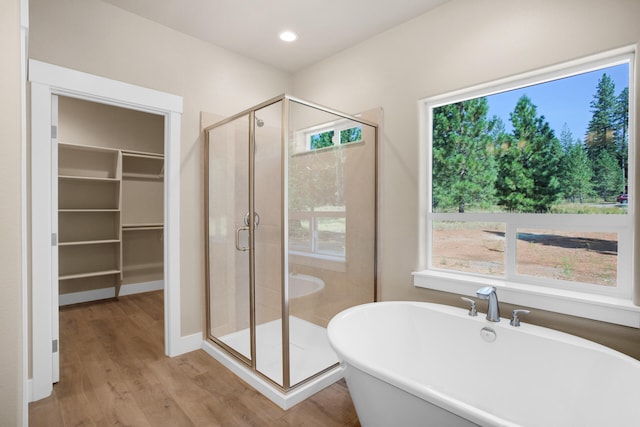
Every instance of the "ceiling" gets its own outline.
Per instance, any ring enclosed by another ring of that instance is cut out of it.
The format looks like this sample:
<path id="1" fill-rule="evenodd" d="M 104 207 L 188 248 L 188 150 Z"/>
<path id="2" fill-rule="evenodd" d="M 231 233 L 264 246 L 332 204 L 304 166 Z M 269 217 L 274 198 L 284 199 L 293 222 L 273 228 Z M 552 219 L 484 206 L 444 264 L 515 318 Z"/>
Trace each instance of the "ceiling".
<path id="1" fill-rule="evenodd" d="M 435 8 L 449 0 L 102 0 L 118 7 L 181 32 L 225 48 L 288 72 L 294 72 Z M 277 36 L 284 30 L 294 31 L 299 37 L 294 43 L 282 42 Z"/>

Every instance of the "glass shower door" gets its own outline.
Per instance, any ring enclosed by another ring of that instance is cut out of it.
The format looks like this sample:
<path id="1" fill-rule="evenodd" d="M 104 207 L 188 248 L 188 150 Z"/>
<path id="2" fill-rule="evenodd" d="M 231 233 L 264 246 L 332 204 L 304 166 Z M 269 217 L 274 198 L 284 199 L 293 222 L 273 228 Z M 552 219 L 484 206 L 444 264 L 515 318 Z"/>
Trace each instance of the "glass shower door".
<path id="1" fill-rule="evenodd" d="M 208 247 L 207 268 L 209 277 L 208 296 L 209 311 L 208 326 L 208 336 L 232 350 L 251 366 L 252 357 L 250 328 L 252 323 L 251 308 L 250 263 L 249 218 L 249 149 L 250 115 L 248 114 L 208 131 L 207 157 L 208 165 L 208 193 L 207 197 L 208 209 Z"/>

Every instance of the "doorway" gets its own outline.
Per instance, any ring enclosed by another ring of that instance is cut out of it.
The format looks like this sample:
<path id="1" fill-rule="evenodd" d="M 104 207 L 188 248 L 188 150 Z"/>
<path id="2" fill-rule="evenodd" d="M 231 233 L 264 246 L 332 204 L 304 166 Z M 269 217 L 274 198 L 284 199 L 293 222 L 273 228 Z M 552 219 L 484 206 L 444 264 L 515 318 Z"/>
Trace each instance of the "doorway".
<path id="1" fill-rule="evenodd" d="M 53 140 L 57 138 L 57 129 L 53 128 L 52 96 L 65 96 L 160 115 L 164 121 L 165 178 L 163 211 L 165 224 L 163 248 L 165 262 L 163 267 L 164 285 L 165 353 L 171 357 L 184 352 L 180 340 L 180 248 L 179 244 L 180 180 L 180 128 L 182 105 L 181 97 L 152 90 L 36 61 L 29 60 L 29 79 L 31 87 L 31 256 L 32 334 L 31 347 L 32 367 L 31 402 L 50 395 L 58 366 L 57 336 L 58 330 L 57 266 L 53 248 L 56 243 L 54 233 L 55 225 L 51 202 L 57 188 L 50 182 L 56 153 L 51 148 Z"/>
<path id="2" fill-rule="evenodd" d="M 163 289 L 163 233 L 164 223 L 163 206 L 164 184 L 164 116 L 62 96 L 52 96 L 53 110 L 57 111 L 57 135 L 52 149 L 57 151 L 57 162 L 53 164 L 52 182 L 58 180 L 57 197 L 52 197 L 54 234 L 57 238 L 59 281 L 58 293 L 61 306 Z"/>

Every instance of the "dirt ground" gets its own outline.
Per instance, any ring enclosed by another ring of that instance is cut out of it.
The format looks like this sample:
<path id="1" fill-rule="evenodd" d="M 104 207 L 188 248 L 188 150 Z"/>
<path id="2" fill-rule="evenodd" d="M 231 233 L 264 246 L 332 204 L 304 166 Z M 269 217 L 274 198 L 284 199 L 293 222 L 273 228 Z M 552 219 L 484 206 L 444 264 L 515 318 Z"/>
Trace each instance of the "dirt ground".
<path id="1" fill-rule="evenodd" d="M 616 286 L 617 264 L 617 237 L 615 233 L 592 233 L 560 232 L 548 230 L 520 230 L 517 242 L 517 273 L 526 275 L 610 286 Z M 504 251 L 505 245 L 504 230 L 495 226 L 481 224 L 475 227 L 439 228 L 435 230 L 433 246 L 433 267 L 442 269 L 471 272 L 496 276 L 503 276 L 505 271 Z"/>

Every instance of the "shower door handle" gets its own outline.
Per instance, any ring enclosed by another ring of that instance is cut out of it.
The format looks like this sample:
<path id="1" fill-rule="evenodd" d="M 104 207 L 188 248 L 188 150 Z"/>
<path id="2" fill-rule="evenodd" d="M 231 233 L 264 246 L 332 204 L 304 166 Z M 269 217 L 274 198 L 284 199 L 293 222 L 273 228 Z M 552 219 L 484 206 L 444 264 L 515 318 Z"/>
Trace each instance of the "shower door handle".
<path id="1" fill-rule="evenodd" d="M 249 227 L 245 226 L 236 229 L 235 236 L 235 241 L 236 249 L 239 251 L 247 251 L 251 248 L 248 247 L 240 246 L 240 241 L 239 243 L 240 237 L 240 232 L 243 231 L 249 231 Z"/>
<path id="2" fill-rule="evenodd" d="M 260 218 L 257 212 L 254 212 L 254 223 L 256 228 L 257 228 L 260 222 Z M 244 222 L 245 226 L 249 226 L 250 213 L 248 212 L 246 212 L 244 216 Z"/>

